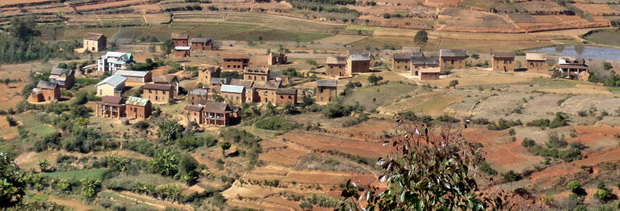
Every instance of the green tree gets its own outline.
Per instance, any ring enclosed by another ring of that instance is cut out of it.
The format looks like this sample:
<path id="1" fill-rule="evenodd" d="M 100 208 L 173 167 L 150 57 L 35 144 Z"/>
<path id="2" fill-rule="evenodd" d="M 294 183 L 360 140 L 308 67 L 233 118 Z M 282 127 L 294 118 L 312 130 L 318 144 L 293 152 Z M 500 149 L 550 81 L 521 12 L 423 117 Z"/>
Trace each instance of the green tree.
<path id="1" fill-rule="evenodd" d="M 40 170 L 43 172 L 47 171 L 47 169 L 50 165 L 50 161 L 46 159 L 42 160 L 39 163 Z"/>
<path id="2" fill-rule="evenodd" d="M 175 176 L 178 171 L 178 159 L 177 155 L 173 152 L 169 150 L 166 149 L 156 154 L 156 156 L 151 160 L 150 165 L 151 170 L 164 176 Z"/>
<path id="3" fill-rule="evenodd" d="M 374 73 L 370 76 L 369 76 L 367 80 L 373 85 L 377 85 L 382 79 L 383 81 L 383 77 L 381 76 L 377 76 Z"/>
<path id="4" fill-rule="evenodd" d="M 20 203 L 22 199 L 25 194 L 25 184 L 23 179 L 23 174 L 20 170 L 18 166 L 8 157 L 6 153 L 2 152 L 0 154 L 0 207 L 12 207 Z"/>
<path id="5" fill-rule="evenodd" d="M 12 36 L 18 39 L 23 42 L 28 42 L 33 37 L 40 36 L 41 32 L 40 31 L 36 29 L 36 23 L 34 18 L 32 17 L 28 17 L 30 18 L 12 18 L 9 26 L 8 31 Z"/>
<path id="6" fill-rule="evenodd" d="M 94 199 L 99 191 L 101 191 L 102 186 L 101 185 L 101 181 L 90 178 L 88 178 L 80 180 L 80 187 L 83 196 L 90 200 Z"/>
<path id="7" fill-rule="evenodd" d="M 609 62 L 604 62 L 603 65 L 604 69 L 608 71 L 612 69 L 613 67 L 613 65 Z"/>
<path id="8" fill-rule="evenodd" d="M 451 82 L 450 80 L 449 86 L 455 88 L 456 88 L 457 85 L 459 85 L 459 81 L 457 80 L 452 80 Z"/>
<path id="9" fill-rule="evenodd" d="M 161 45 L 162 54 L 167 56 L 168 55 L 171 53 L 174 48 L 174 42 L 170 39 L 166 39 Z"/>
<path id="10" fill-rule="evenodd" d="M 580 188 L 582 187 L 579 181 L 573 180 L 574 181 L 570 181 L 567 185 L 567 188 L 571 190 L 573 193 L 577 193 L 577 192 L 582 189 Z"/>
<path id="11" fill-rule="evenodd" d="M 387 189 L 383 190 L 376 187 L 359 187 L 349 180 L 344 187 L 342 194 L 345 198 L 345 202 L 340 208 L 357 207 L 361 199 L 366 200 L 368 204 L 365 210 L 432 210 L 483 210 L 487 209 L 496 210 L 508 209 L 500 199 L 487 196 L 478 191 L 478 185 L 469 172 L 469 166 L 474 164 L 478 157 L 474 146 L 461 138 L 459 134 L 453 131 L 443 131 L 439 134 L 433 134 L 434 129 L 427 127 L 420 130 L 419 135 L 416 131 L 406 130 L 407 136 L 400 136 L 389 142 L 389 146 L 395 146 L 395 150 L 388 158 L 379 158 L 376 164 L 385 172 L 379 177 L 379 181 L 387 182 Z"/>
<path id="12" fill-rule="evenodd" d="M 428 34 L 426 30 L 420 30 L 422 31 L 418 31 L 414 37 L 414 43 L 422 48 L 425 46 L 428 41 Z"/>
<path id="13" fill-rule="evenodd" d="M 170 143 L 182 137 L 182 133 L 184 129 L 177 121 L 173 120 L 164 120 L 158 124 L 159 127 L 158 136 L 160 140 L 161 141 L 165 143 Z"/>

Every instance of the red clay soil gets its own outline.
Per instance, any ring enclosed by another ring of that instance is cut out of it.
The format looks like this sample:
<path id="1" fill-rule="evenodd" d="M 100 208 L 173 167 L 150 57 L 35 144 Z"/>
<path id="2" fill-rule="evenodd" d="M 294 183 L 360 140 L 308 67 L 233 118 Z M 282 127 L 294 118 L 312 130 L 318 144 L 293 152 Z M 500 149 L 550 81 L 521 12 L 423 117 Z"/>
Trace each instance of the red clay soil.
<path id="1" fill-rule="evenodd" d="M 610 162 L 615 163 L 620 162 L 620 147 L 619 147 L 599 152 L 591 153 L 583 155 L 587 158 L 581 160 L 575 161 L 573 163 L 578 166 L 584 165 L 588 166 L 592 166 L 605 162 Z"/>
<path id="2" fill-rule="evenodd" d="M 325 152 L 333 150 L 348 154 L 366 157 L 376 158 L 388 154 L 391 149 L 392 148 L 384 146 L 380 143 L 369 142 L 360 140 L 345 138 L 327 134 L 299 131 L 293 131 L 278 137 L 296 143 L 308 148 L 321 152 Z"/>
<path id="3" fill-rule="evenodd" d="M 499 145 L 484 146 L 482 149 L 484 153 L 483 157 L 484 156 L 487 162 L 493 166 L 501 168 L 497 170 L 503 171 L 514 170 L 518 172 L 522 171 L 533 166 L 534 165 L 539 163 L 544 160 L 543 157 L 535 156 L 528 152 L 525 148 L 521 146 L 522 140 L 517 140 L 517 141 Z"/>
<path id="4" fill-rule="evenodd" d="M 576 125 L 578 126 L 573 126 L 573 127 L 577 133 L 582 134 L 600 134 L 604 135 L 613 136 L 617 134 L 620 134 L 620 127 L 616 127 L 605 125 L 585 126 L 580 126 Z"/>
<path id="5" fill-rule="evenodd" d="M 535 186 L 540 189 L 549 189 L 553 187 L 557 181 L 561 178 L 565 178 L 569 176 L 577 173 L 582 170 L 576 166 L 572 164 L 567 163 L 564 163 L 552 166 L 547 168 L 542 171 L 533 173 L 530 177 L 530 182 Z"/>

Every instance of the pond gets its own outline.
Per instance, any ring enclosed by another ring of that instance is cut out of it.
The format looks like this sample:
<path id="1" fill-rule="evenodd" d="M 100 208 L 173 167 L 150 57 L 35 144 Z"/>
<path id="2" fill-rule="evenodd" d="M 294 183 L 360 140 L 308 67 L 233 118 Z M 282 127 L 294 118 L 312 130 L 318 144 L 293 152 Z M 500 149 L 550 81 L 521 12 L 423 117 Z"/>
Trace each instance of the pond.
<path id="1" fill-rule="evenodd" d="M 560 56 L 577 57 L 590 59 L 611 60 L 620 60 L 620 49 L 604 47 L 588 46 L 579 45 L 575 46 L 559 46 L 547 47 L 529 50 L 528 52 L 540 52 L 544 53 L 553 54 Z"/>

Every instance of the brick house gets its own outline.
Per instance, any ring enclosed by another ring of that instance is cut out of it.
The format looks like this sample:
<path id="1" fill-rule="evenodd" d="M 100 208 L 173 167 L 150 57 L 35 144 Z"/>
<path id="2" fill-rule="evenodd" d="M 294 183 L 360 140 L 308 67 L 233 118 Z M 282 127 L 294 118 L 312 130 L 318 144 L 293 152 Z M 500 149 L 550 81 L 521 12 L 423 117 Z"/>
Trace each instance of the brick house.
<path id="1" fill-rule="evenodd" d="M 316 94 L 317 96 L 316 103 L 319 104 L 327 104 L 333 102 L 336 98 L 338 93 L 337 90 L 337 85 L 338 81 L 336 80 L 319 80 L 316 82 L 317 86 L 317 90 Z"/>
<path id="2" fill-rule="evenodd" d="M 219 66 L 209 65 L 202 65 L 199 67 L 198 76 L 198 82 L 204 84 L 202 85 L 209 84 L 212 78 L 219 78 L 221 73 L 221 69 Z"/>
<path id="3" fill-rule="evenodd" d="M 188 42 L 189 38 L 189 36 L 188 34 L 180 33 L 172 33 L 171 38 L 174 44 L 174 46 L 189 46 Z"/>
<path id="4" fill-rule="evenodd" d="M 59 100 L 60 98 L 60 87 L 55 83 L 47 81 L 41 80 L 33 90 L 28 100 L 31 102 L 54 102 Z"/>
<path id="5" fill-rule="evenodd" d="M 232 124 L 236 122 L 238 109 L 231 108 L 228 104 L 224 103 L 214 102 L 205 102 L 205 104 L 195 105 L 189 105 L 185 107 L 187 117 L 189 122 L 195 122 L 200 125 L 219 126 L 227 126 Z"/>
<path id="6" fill-rule="evenodd" d="M 143 86 L 143 90 L 142 95 L 144 98 L 148 99 L 153 103 L 160 104 L 164 104 L 169 103 L 169 101 L 174 99 L 174 95 L 175 91 L 173 86 L 168 84 L 147 84 Z"/>
<path id="7" fill-rule="evenodd" d="M 465 69 L 466 67 L 466 62 L 467 56 L 464 50 L 458 50 L 440 49 L 439 56 L 439 61 L 441 70 L 456 69 Z"/>
<path id="8" fill-rule="evenodd" d="M 243 86 L 245 89 L 245 103 L 252 103 L 253 101 L 253 88 L 254 81 L 250 81 L 239 79 L 233 79 L 230 81 L 230 85 L 241 86 Z"/>
<path id="9" fill-rule="evenodd" d="M 191 47 L 189 46 L 175 46 L 174 49 L 174 55 L 177 59 L 178 58 L 190 57 L 191 55 L 190 50 L 191 52 Z"/>
<path id="10" fill-rule="evenodd" d="M 287 62 L 287 58 L 286 54 L 282 52 L 278 52 L 274 53 L 275 52 L 270 52 L 267 58 L 267 61 L 268 65 L 286 64 Z"/>
<path id="11" fill-rule="evenodd" d="M 250 55 L 248 54 L 224 54 L 223 57 L 222 68 L 226 70 L 242 70 L 249 66 L 250 60 Z"/>
<path id="12" fill-rule="evenodd" d="M 351 75 L 361 73 L 365 73 L 370 71 L 370 69 L 371 57 L 369 53 L 357 53 L 353 54 L 350 54 L 347 58 L 346 73 L 347 75 Z"/>
<path id="13" fill-rule="evenodd" d="M 123 70 L 119 70 L 115 72 L 115 75 L 119 75 L 124 77 L 126 78 L 125 85 L 130 87 L 137 86 L 142 86 L 147 83 L 152 81 L 152 73 L 149 71 L 124 70 Z"/>
<path id="14" fill-rule="evenodd" d="M 96 117 L 111 118 L 121 118 L 125 116 L 125 105 L 122 97 L 114 96 L 104 96 L 101 101 L 97 103 L 96 112 Z"/>
<path id="15" fill-rule="evenodd" d="M 280 83 L 276 81 L 255 81 L 252 88 L 253 92 L 252 101 L 258 103 L 265 103 L 269 102 L 273 104 L 277 103 L 276 102 L 276 90 L 280 87 Z"/>
<path id="16" fill-rule="evenodd" d="M 113 75 L 108 77 L 96 84 L 96 87 L 97 91 L 96 95 L 101 97 L 104 96 L 118 96 L 120 97 L 125 88 L 125 86 L 126 78 L 120 75 Z"/>
<path id="17" fill-rule="evenodd" d="M 544 73 L 548 73 L 547 61 L 546 60 L 545 54 L 539 53 L 526 53 L 526 58 L 528 72 L 529 71 Z"/>
<path id="18" fill-rule="evenodd" d="M 173 96 L 176 97 L 177 97 L 179 90 L 179 86 L 180 82 L 177 76 L 171 75 L 154 75 L 153 78 L 153 83 L 156 84 L 165 84 L 170 85 L 173 87 L 174 91 Z"/>
<path id="19" fill-rule="evenodd" d="M 209 50 L 213 50 L 213 43 L 212 39 L 208 38 L 191 38 L 190 42 L 192 51 L 193 50 L 202 50 L 200 51 Z"/>
<path id="20" fill-rule="evenodd" d="M 65 90 L 71 89 L 75 82 L 75 71 L 69 69 L 61 68 L 53 68 L 50 74 L 49 79 L 50 82 L 58 84 L 59 87 L 62 88 L 67 89 Z"/>
<path id="21" fill-rule="evenodd" d="M 237 105 L 240 105 L 244 103 L 246 98 L 246 91 L 244 86 L 228 85 L 222 85 L 220 89 L 220 96 L 224 98 L 225 102 Z"/>
<path id="22" fill-rule="evenodd" d="M 199 103 L 197 102 L 207 101 L 209 98 L 209 93 L 208 89 L 194 89 L 189 92 L 187 98 L 189 104 L 194 105 Z"/>
<path id="23" fill-rule="evenodd" d="M 83 48 L 84 50 L 88 50 L 90 52 L 97 52 L 102 51 L 106 49 L 107 42 L 107 38 L 103 34 L 95 33 L 87 33 L 83 40 Z"/>
<path id="24" fill-rule="evenodd" d="M 328 75 L 338 77 L 349 76 L 351 75 L 347 75 L 346 66 L 347 62 L 346 57 L 328 57 L 326 60 L 326 74 Z"/>
<path id="25" fill-rule="evenodd" d="M 505 72 L 514 72 L 515 68 L 515 53 L 513 52 L 493 52 L 492 55 L 492 66 L 494 71 Z"/>
<path id="26" fill-rule="evenodd" d="M 276 99 L 275 104 L 278 106 L 282 106 L 287 104 L 288 102 L 292 105 L 296 105 L 297 103 L 297 93 L 298 93 L 297 89 L 278 88 L 275 93 L 276 95 Z"/>
<path id="27" fill-rule="evenodd" d="M 411 70 L 411 73 L 414 78 L 422 80 L 438 80 L 440 77 L 441 70 L 437 67 L 430 67 L 426 68 L 415 68 Z"/>
<path id="28" fill-rule="evenodd" d="M 125 117 L 132 119 L 142 120 L 146 119 L 151 116 L 152 108 L 152 103 L 147 99 L 131 96 L 130 95 L 125 102 L 125 107 L 126 105 L 125 112 L 126 112 Z"/>
<path id="29" fill-rule="evenodd" d="M 228 85 L 228 79 L 226 78 L 211 78 L 211 79 L 210 83 L 205 86 L 204 84 L 203 87 L 204 88 L 208 88 L 213 91 L 211 92 L 216 92 L 220 89 L 222 85 Z"/>
<path id="30" fill-rule="evenodd" d="M 254 68 L 246 67 L 243 72 L 243 77 L 245 80 L 252 81 L 268 81 L 269 77 L 270 69 L 266 67 L 258 67 Z"/>
<path id="31" fill-rule="evenodd" d="M 395 71 L 409 71 L 411 64 L 411 62 L 414 57 L 423 57 L 423 54 L 420 52 L 394 52 L 392 55 L 392 69 Z"/>
<path id="32" fill-rule="evenodd" d="M 415 69 L 428 68 L 439 67 L 439 57 L 435 56 L 431 56 L 427 57 L 428 56 L 425 56 L 421 57 L 412 57 L 411 60 L 411 66 L 410 68 L 411 70 Z"/>

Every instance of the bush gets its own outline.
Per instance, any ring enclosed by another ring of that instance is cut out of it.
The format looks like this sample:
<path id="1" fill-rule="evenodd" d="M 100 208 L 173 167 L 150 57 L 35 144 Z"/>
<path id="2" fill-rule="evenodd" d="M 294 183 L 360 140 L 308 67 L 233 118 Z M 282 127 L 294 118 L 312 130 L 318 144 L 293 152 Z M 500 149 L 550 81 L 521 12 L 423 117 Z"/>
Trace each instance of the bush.
<path id="1" fill-rule="evenodd" d="M 286 131 L 291 130 L 296 127 L 296 124 L 292 122 L 286 120 L 279 116 L 275 116 L 268 118 L 259 120 L 255 125 L 258 128 L 268 130 L 275 130 Z"/>
<path id="2" fill-rule="evenodd" d="M 549 126 L 550 121 L 547 119 L 538 119 L 527 123 L 526 126 L 535 127 L 545 128 Z"/>
<path id="3" fill-rule="evenodd" d="M 12 127 L 14 127 L 18 125 L 17 121 L 12 117 L 10 116 L 6 116 L 6 121 L 7 121 L 9 126 Z"/>
<path id="4" fill-rule="evenodd" d="M 344 105 L 337 102 L 333 103 L 331 103 L 326 106 L 322 110 L 323 115 L 328 118 L 337 118 L 350 115 L 354 112 L 359 112 L 363 111 L 363 108 L 359 105 Z"/>
<path id="5" fill-rule="evenodd" d="M 527 148 L 532 147 L 536 145 L 536 142 L 534 140 L 527 138 L 525 138 L 521 145 L 522 145 L 522 146 Z"/>
<path id="6" fill-rule="evenodd" d="M 499 173 L 494 169 L 485 161 L 482 161 L 479 166 L 480 170 L 490 175 L 496 175 Z"/>
<path id="7" fill-rule="evenodd" d="M 521 121 L 519 120 L 516 121 L 501 119 L 500 118 L 497 124 L 493 123 L 492 123 L 486 126 L 490 130 L 504 130 L 514 126 L 522 125 Z"/>
<path id="8" fill-rule="evenodd" d="M 521 176 L 513 171 L 514 170 L 511 170 L 507 172 L 502 174 L 502 176 L 507 182 L 511 182 L 520 180 L 521 178 Z"/>

